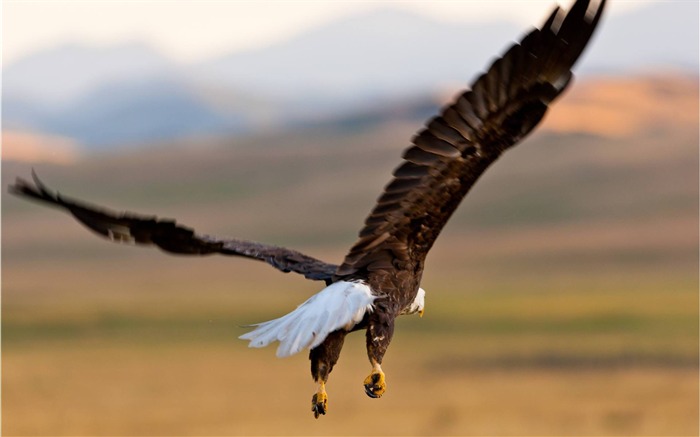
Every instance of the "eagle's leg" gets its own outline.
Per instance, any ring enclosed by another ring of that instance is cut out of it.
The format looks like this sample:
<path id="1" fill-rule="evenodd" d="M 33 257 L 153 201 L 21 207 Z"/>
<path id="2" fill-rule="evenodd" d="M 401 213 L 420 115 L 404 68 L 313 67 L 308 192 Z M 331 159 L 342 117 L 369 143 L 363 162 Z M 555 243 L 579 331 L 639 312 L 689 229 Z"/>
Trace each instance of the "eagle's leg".
<path id="1" fill-rule="evenodd" d="M 330 373 L 337 362 L 343 345 L 345 336 L 347 332 L 343 330 L 331 332 L 320 345 L 310 351 L 309 357 L 311 361 L 311 372 L 314 379 L 319 385 L 318 391 L 312 396 L 312 409 L 315 418 L 326 414 L 328 401 L 325 386 Z"/>
<path id="2" fill-rule="evenodd" d="M 382 396 L 386 390 L 386 385 L 385 376 L 381 366 L 382 361 L 393 335 L 394 326 L 393 319 L 389 318 L 377 311 L 376 311 L 370 319 L 369 325 L 366 332 L 367 348 L 368 357 L 372 366 L 371 374 L 363 381 L 366 394 L 370 397 L 374 398 L 378 398 Z"/>

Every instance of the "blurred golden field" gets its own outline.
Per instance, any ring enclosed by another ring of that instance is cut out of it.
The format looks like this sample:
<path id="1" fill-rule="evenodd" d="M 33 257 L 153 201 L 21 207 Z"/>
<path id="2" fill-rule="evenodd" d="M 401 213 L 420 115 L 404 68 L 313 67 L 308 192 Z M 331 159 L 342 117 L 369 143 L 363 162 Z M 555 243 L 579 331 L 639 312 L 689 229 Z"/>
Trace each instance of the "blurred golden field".
<path id="1" fill-rule="evenodd" d="M 329 382 L 329 415 L 314 421 L 309 402 L 315 390 L 304 354 L 279 360 L 272 349 L 252 350 L 236 337 L 246 331 L 240 326 L 269 319 L 287 312 L 323 286 L 251 261 L 219 257 L 185 258 L 99 241 L 67 216 L 3 196 L 2 385 L 2 433 L 6 435 L 698 435 L 698 79 L 669 76 L 581 83 L 552 112 L 584 114 L 586 119 L 610 120 L 601 111 L 618 104 L 626 108 L 625 129 L 613 126 L 588 132 L 582 124 L 554 118 L 527 142 L 505 155 L 481 180 L 445 230 L 430 254 L 422 286 L 427 290 L 426 317 L 402 317 L 384 363 L 389 391 L 379 400 L 367 398 L 361 383 L 370 370 L 361 333 L 350 336 Z M 33 165 L 46 183 L 66 193 L 112 207 L 172 217 L 203 232 L 292 246 L 315 256 L 337 262 L 343 255 L 418 123 L 406 119 L 345 133 L 322 129 L 235 140 L 212 140 L 44 163 L 3 156 L 3 188 L 17 176 L 27 177 Z M 631 94 L 638 100 L 632 109 L 623 105 Z"/>
<path id="2" fill-rule="evenodd" d="M 216 302 L 196 302 L 186 295 L 198 287 L 188 283 L 170 299 L 163 293 L 109 309 L 78 303 L 66 313 L 10 322 L 5 329 L 3 370 L 4 434 L 221 435 L 490 434 L 580 434 L 691 435 L 697 427 L 697 296 L 691 285 L 667 291 L 671 298 L 662 300 L 652 287 L 635 290 L 540 290 L 536 292 L 493 290 L 458 296 L 439 287 L 429 290 L 431 298 L 425 318 L 402 319 L 385 363 L 390 391 L 380 400 L 366 398 L 360 383 L 369 370 L 362 335 L 351 335 L 329 385 L 330 412 L 319 421 L 313 419 L 308 406 L 314 389 L 305 355 L 279 361 L 271 350 L 250 350 L 234 337 L 243 331 L 234 321 L 247 322 L 278 314 L 291 307 L 267 300 L 239 309 L 233 297 Z M 123 281 L 120 286 L 141 287 L 152 281 L 141 275 L 138 281 Z M 117 275 L 104 274 L 101 280 L 118 281 Z M 291 301 L 272 291 L 270 296 Z"/>

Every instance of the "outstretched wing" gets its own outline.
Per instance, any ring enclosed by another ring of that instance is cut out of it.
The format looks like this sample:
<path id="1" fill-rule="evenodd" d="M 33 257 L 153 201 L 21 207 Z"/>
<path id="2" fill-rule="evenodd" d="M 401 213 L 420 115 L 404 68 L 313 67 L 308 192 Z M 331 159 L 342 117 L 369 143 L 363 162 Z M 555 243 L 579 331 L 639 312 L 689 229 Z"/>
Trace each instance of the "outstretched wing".
<path id="1" fill-rule="evenodd" d="M 565 16 L 557 7 L 542 27 L 527 34 L 521 42 L 513 46 L 471 85 L 471 89 L 458 96 L 456 102 L 442 111 L 441 115 L 431 120 L 412 140 L 413 145 L 403 153 L 404 162 L 393 172 L 394 178 L 386 187 L 359 234 L 359 240 L 351 249 L 337 273 L 338 277 L 360 275 L 370 271 L 391 268 L 402 269 L 422 261 L 446 222 L 477 179 L 505 150 L 516 144 L 540 122 L 551 102 L 561 94 L 571 80 L 571 69 L 587 44 L 600 18 L 605 2 L 601 1 L 589 9 L 589 0 L 578 0 Z"/>
<path id="2" fill-rule="evenodd" d="M 67 210 L 80 222 L 97 233 L 113 241 L 144 245 L 154 245 L 169 253 L 191 255 L 219 254 L 245 257 L 263 261 L 284 272 L 295 272 L 303 275 L 308 279 L 325 281 L 329 284 L 337 267 L 296 251 L 276 246 L 235 239 L 222 239 L 206 235 L 198 235 L 190 228 L 177 224 L 174 220 L 162 219 L 152 216 L 143 216 L 131 213 L 118 213 L 65 197 L 51 191 L 32 173 L 34 184 L 18 178 L 15 184 L 9 187 L 9 193 L 38 201 Z"/>

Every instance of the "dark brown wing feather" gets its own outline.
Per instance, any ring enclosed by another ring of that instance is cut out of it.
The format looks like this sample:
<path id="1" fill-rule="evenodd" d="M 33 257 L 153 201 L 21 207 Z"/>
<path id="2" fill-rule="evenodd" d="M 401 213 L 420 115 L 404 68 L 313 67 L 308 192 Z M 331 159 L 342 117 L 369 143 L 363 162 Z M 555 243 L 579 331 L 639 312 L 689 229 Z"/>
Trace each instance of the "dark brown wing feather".
<path id="1" fill-rule="evenodd" d="M 329 282 L 337 267 L 296 251 L 280 247 L 242 240 L 232 239 L 222 239 L 206 235 L 198 235 L 190 228 L 177 224 L 174 220 L 162 219 L 152 216 L 143 216 L 130 213 L 118 213 L 61 196 L 57 193 L 52 192 L 33 174 L 34 184 L 18 178 L 15 184 L 9 187 L 9 192 L 16 195 L 43 202 L 69 211 L 76 219 L 95 232 L 116 242 L 123 242 L 144 245 L 154 245 L 169 253 L 192 255 L 220 254 L 246 257 L 263 261 L 284 272 L 293 272 L 301 274 L 309 279 Z"/>
<path id="2" fill-rule="evenodd" d="M 571 69 L 588 42 L 601 16 L 605 0 L 597 4 L 593 13 L 589 12 L 589 1 L 577 0 L 565 17 L 557 7 L 540 30 L 536 29 L 525 36 L 521 43 L 513 46 L 472 84 L 471 89 L 460 95 L 454 104 L 446 108 L 412 139 L 413 145 L 404 152 L 404 161 L 393 173 L 394 179 L 388 184 L 359 234 L 359 238 L 336 273 L 336 277 L 363 275 L 374 270 L 390 268 L 402 269 L 421 268 L 424 257 L 454 210 L 481 174 L 508 148 L 516 144 L 540 122 L 550 104 L 566 87 L 572 76 Z"/>

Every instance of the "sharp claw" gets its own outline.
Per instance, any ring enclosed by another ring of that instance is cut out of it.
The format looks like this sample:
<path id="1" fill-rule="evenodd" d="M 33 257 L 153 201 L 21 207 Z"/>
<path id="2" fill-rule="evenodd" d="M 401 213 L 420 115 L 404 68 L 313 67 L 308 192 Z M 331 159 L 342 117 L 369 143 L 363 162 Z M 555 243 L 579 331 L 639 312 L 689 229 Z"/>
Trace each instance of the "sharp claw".
<path id="1" fill-rule="evenodd" d="M 318 419 L 320 415 L 325 415 L 325 411 L 319 406 L 313 406 L 312 409 L 315 418 Z"/>
<path id="2" fill-rule="evenodd" d="M 372 398 L 377 398 L 380 397 L 376 395 L 373 391 L 373 390 L 372 386 L 366 385 L 365 386 L 365 391 L 368 396 Z"/>

